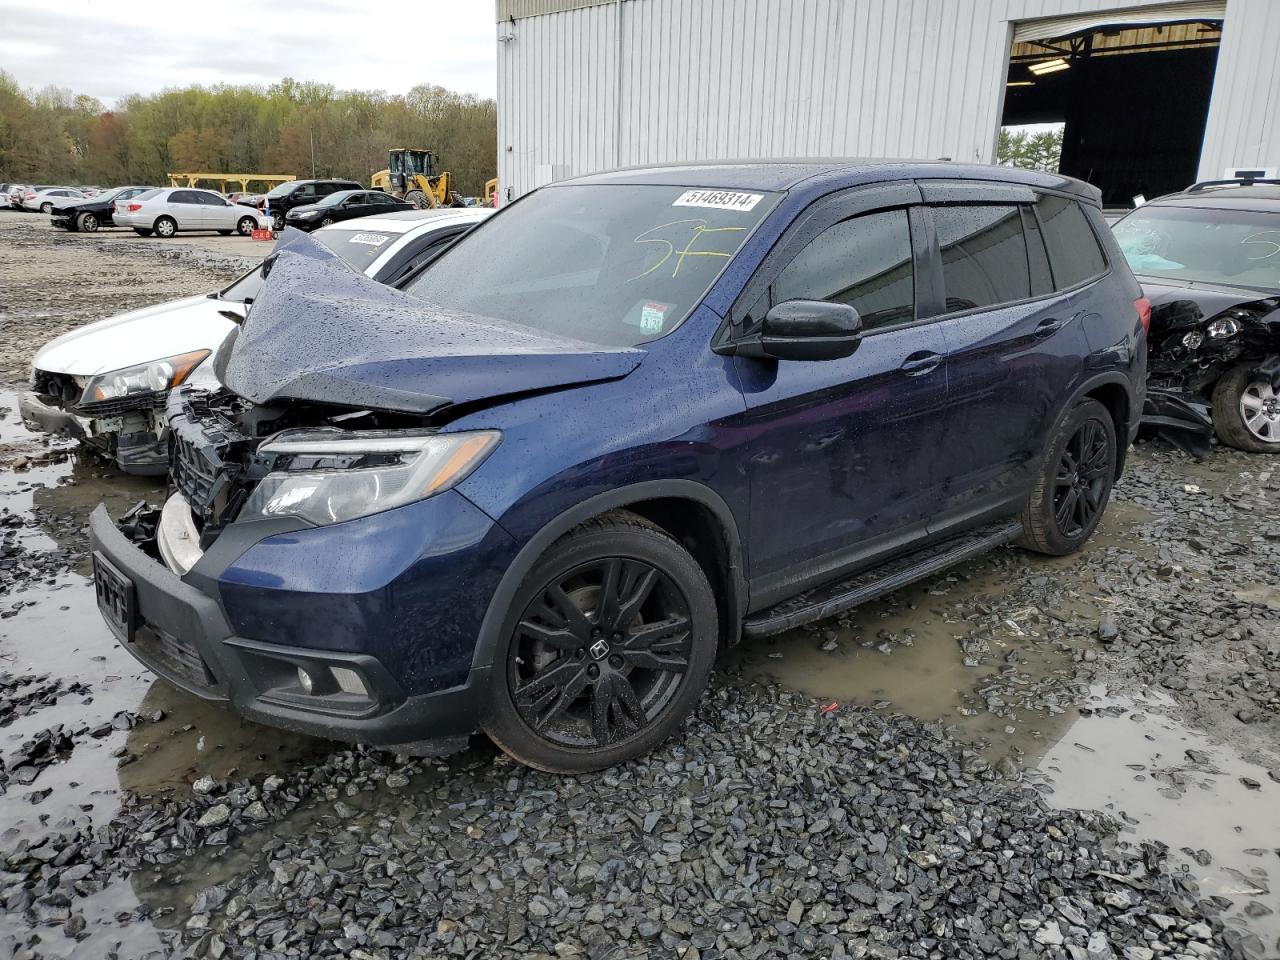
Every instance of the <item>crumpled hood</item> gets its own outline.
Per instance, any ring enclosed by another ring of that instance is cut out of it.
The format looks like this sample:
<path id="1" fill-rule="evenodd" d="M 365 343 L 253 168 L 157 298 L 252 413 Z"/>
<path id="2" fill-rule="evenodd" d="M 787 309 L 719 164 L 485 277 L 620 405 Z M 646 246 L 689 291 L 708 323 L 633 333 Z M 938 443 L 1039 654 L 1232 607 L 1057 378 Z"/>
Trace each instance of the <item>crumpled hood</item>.
<path id="1" fill-rule="evenodd" d="M 243 325 L 217 355 L 218 378 L 235 393 L 261 405 L 292 400 L 426 415 L 449 406 L 515 394 L 620 378 L 635 370 L 645 355 L 644 350 L 601 346 L 543 332 L 514 323 L 440 312 L 414 297 L 383 285 L 355 271 L 308 235 L 290 228 L 275 249 L 271 270 Z"/>
<path id="2" fill-rule="evenodd" d="M 1151 331 L 1153 335 L 1194 328 L 1232 307 L 1245 307 L 1258 310 L 1264 314 L 1280 309 L 1280 297 L 1261 296 L 1259 291 L 1197 283 L 1177 284 L 1140 279 L 1144 293 L 1152 304 Z M 1268 322 L 1280 321 L 1278 317 L 1266 317 Z"/>

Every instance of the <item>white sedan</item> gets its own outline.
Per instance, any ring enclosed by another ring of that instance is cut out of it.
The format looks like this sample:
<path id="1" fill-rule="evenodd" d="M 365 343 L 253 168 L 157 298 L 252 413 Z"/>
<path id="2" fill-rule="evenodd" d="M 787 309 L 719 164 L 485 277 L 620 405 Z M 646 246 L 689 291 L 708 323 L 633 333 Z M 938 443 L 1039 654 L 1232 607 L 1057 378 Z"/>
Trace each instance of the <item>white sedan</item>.
<path id="1" fill-rule="evenodd" d="M 85 194 L 75 188 L 55 187 L 44 189 L 29 188 L 23 196 L 20 208 L 26 211 L 37 211 L 47 214 L 51 212 L 55 206 L 61 206 L 78 199 L 86 199 Z"/>
<path id="2" fill-rule="evenodd" d="M 233 203 L 214 191 L 186 188 L 161 188 L 148 191 L 126 200 L 116 201 L 112 218 L 114 224 L 130 227 L 141 236 L 173 237 L 178 231 L 214 231 L 227 235 L 236 232 L 247 237 L 256 228 L 269 228 L 272 221 L 253 208 Z"/>
<path id="3" fill-rule="evenodd" d="M 149 476 L 167 473 L 168 459 L 164 408 L 169 390 L 182 383 L 218 384 L 213 369 L 215 351 L 235 325 L 232 317 L 243 317 L 264 280 L 259 265 L 220 291 L 157 305 L 95 322 L 63 335 L 39 349 L 32 363 L 32 390 L 20 397 L 19 410 L 28 429 L 76 437 L 112 460 L 125 472 Z M 322 228 L 310 235 L 352 266 L 384 284 L 395 285 L 431 261 L 455 239 L 494 211 L 482 208 L 436 209 L 375 215 Z"/>

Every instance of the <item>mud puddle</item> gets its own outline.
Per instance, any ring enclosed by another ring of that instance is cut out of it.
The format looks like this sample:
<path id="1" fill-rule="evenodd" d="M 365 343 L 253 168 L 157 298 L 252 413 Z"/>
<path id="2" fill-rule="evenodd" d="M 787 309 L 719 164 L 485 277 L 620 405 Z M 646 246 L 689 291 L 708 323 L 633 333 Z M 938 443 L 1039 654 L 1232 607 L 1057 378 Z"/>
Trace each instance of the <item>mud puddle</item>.
<path id="1" fill-rule="evenodd" d="M 1085 714 L 1069 724 L 1036 765 L 1034 777 L 1043 779 L 1047 801 L 1060 808 L 1106 810 L 1118 819 L 1129 836 L 1168 844 L 1172 861 L 1198 882 L 1202 896 L 1223 898 L 1223 921 L 1261 937 L 1271 957 L 1280 941 L 1280 885 L 1275 880 L 1280 852 L 1279 786 L 1262 767 L 1244 761 L 1234 750 L 1179 722 L 1173 699 L 1154 691 L 1138 697 L 1116 696 L 1099 687 L 1092 692 Z"/>

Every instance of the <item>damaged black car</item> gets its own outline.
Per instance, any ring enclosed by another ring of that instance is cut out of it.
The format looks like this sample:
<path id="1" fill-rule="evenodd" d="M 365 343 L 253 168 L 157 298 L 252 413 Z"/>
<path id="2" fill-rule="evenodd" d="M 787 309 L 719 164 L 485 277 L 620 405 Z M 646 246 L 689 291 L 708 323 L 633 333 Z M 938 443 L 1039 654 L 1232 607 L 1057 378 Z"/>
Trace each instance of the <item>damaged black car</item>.
<path id="1" fill-rule="evenodd" d="M 1151 304 L 1149 379 L 1143 427 L 1199 458 L 1207 455 L 1213 434 L 1223 444 L 1249 452 L 1280 453 L 1280 182 L 1216 181 L 1193 185 L 1188 190 L 1149 202 L 1114 225 L 1114 234 Z"/>

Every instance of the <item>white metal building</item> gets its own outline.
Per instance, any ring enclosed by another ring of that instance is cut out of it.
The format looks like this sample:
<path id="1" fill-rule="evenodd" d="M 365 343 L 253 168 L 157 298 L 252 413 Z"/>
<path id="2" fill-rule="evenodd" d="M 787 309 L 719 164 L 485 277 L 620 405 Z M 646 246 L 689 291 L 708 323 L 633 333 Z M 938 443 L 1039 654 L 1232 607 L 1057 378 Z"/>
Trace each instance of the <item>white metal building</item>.
<path id="1" fill-rule="evenodd" d="M 1116 191 L 1141 188 L 1149 180 L 1221 177 L 1227 167 L 1276 168 L 1280 154 L 1280 0 L 1218 0 L 1210 2 L 1075 0 L 497 0 L 499 182 L 508 199 L 552 180 L 618 166 L 695 159 L 780 156 L 891 156 L 993 162 L 1001 124 L 1065 119 L 1070 143 L 1064 146 L 1062 171 L 1096 181 L 1114 179 Z M 1108 159 L 1109 130 L 1129 135 L 1128 156 Z M 1126 90 L 1147 89 L 1145 103 L 1126 104 Z M 1154 156 L 1167 160 L 1159 175 L 1142 169 Z M 1130 85 L 1120 64 L 1147 77 Z M 1180 60 L 1194 57 L 1199 68 L 1182 69 Z M 1107 165 L 1127 166 L 1124 179 Z"/>

